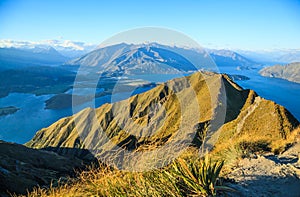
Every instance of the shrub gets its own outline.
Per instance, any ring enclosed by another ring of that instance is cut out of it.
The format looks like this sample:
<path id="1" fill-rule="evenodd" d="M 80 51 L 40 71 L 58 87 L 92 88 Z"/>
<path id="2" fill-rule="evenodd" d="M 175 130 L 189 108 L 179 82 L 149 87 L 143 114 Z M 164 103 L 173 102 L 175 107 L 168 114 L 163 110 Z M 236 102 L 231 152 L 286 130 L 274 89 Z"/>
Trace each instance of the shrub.
<path id="1" fill-rule="evenodd" d="M 166 176 L 172 181 L 177 189 L 182 195 L 193 196 L 216 196 L 218 191 L 234 191 L 230 188 L 225 186 L 218 185 L 219 176 L 224 163 L 223 161 L 212 162 L 210 158 L 207 155 L 205 158 L 199 161 L 193 161 L 189 163 L 181 159 L 179 159 L 173 163 L 170 170 L 165 172 Z"/>

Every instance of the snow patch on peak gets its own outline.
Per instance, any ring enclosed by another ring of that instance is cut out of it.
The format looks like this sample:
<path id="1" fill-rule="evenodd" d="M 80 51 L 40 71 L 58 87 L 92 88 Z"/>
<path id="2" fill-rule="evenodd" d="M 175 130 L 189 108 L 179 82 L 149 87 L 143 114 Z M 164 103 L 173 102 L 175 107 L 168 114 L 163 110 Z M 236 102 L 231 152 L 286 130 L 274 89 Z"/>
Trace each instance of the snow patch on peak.
<path id="1" fill-rule="evenodd" d="M 8 39 L 4 39 L 0 40 L 0 48 L 11 48 L 26 49 L 30 49 L 38 51 L 39 50 L 47 50 L 49 51 L 53 49 L 57 50 L 57 51 L 65 56 L 73 57 L 80 56 L 91 51 L 95 49 L 96 45 L 88 43 L 74 41 L 68 40 L 55 40 L 57 39 L 50 40 L 36 41 L 38 42 L 32 41 L 25 41 L 21 40 L 17 41 Z"/>

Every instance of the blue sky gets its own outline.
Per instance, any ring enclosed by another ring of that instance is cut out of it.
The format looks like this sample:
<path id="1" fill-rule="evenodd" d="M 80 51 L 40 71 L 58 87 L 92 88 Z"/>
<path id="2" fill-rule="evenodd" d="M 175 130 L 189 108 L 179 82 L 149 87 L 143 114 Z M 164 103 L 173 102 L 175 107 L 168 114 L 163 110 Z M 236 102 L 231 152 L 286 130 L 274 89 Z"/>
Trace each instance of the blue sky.
<path id="1" fill-rule="evenodd" d="M 94 43 L 97 44 L 117 33 L 133 28 L 149 26 L 167 27 L 184 33 L 206 47 L 212 47 L 249 49 L 300 48 L 300 0 L 261 0 L 241 1 L 209 0 L 205 1 L 189 0 L 180 1 L 162 0 L 117 1 L 83 0 L 82 1 L 70 0 L 0 0 L 0 39 L 27 40 L 35 41 L 60 38 Z"/>

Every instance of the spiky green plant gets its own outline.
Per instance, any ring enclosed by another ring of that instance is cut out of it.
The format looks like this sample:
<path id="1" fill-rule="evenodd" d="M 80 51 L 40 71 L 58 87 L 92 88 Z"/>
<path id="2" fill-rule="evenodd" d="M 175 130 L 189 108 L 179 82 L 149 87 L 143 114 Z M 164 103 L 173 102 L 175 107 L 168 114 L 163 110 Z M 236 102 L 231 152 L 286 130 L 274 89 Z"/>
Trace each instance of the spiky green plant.
<path id="1" fill-rule="evenodd" d="M 174 182 L 175 186 L 179 192 L 188 196 L 216 196 L 217 191 L 232 191 L 232 189 L 225 186 L 217 185 L 217 181 L 218 181 L 221 170 L 225 162 L 221 161 L 212 162 L 208 155 L 204 159 L 197 161 L 190 162 L 188 163 L 182 159 L 177 159 L 172 165 L 171 169 L 165 172 L 166 176 L 172 181 Z"/>

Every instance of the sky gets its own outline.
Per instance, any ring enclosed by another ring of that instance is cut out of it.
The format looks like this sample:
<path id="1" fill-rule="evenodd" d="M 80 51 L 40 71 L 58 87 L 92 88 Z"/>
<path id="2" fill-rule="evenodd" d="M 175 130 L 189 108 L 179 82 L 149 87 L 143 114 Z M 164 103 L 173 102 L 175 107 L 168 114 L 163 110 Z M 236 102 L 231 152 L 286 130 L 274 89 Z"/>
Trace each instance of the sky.
<path id="1" fill-rule="evenodd" d="M 8 0 L 0 0 L 0 39 L 6 39 L 36 41 L 52 39 L 64 39 L 98 44 L 116 34 L 123 31 L 141 27 L 163 27 L 184 33 L 205 47 L 216 48 L 259 50 L 278 49 L 300 49 L 300 0 L 251 0 L 247 1 L 233 0 L 186 0 L 182 1 L 170 0 L 140 0 L 136 1 L 132 0 L 123 1 L 109 0 L 105 1 L 97 0 Z"/>

